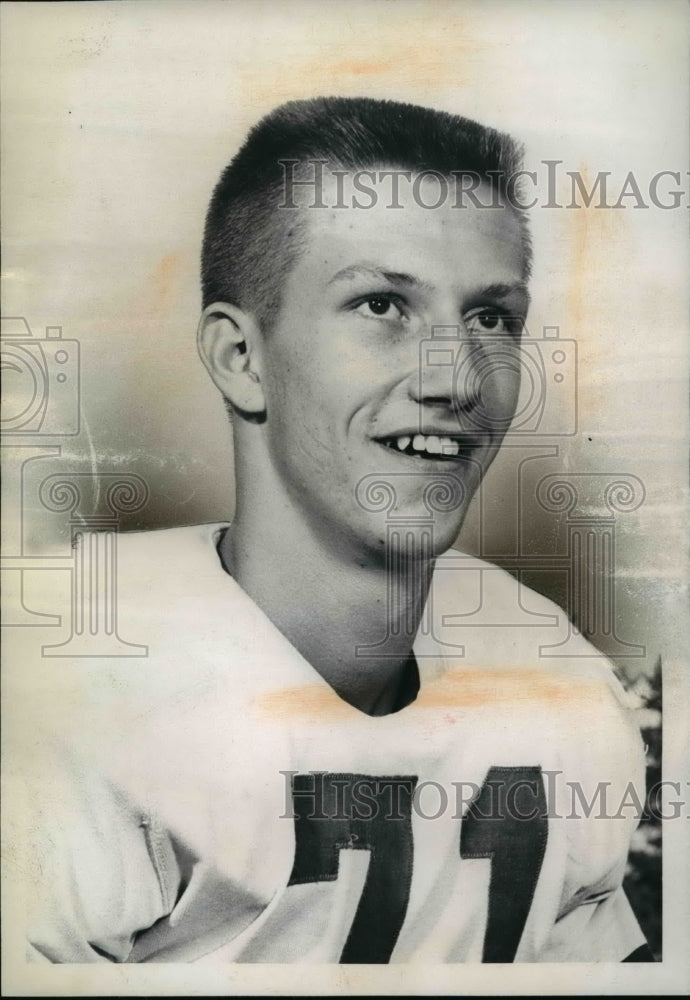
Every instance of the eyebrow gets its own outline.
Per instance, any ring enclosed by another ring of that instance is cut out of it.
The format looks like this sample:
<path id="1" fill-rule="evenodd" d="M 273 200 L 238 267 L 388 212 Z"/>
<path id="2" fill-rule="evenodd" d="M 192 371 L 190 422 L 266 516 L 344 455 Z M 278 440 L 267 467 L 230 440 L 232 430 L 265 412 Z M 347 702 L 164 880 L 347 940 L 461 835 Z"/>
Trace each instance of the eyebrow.
<path id="1" fill-rule="evenodd" d="M 485 286 L 478 290 L 478 294 L 499 298 L 504 298 L 516 293 L 529 298 L 529 293 L 527 284 L 521 281 L 513 283 L 495 283 Z"/>
<path id="2" fill-rule="evenodd" d="M 405 272 L 396 272 L 365 264 L 359 264 L 346 267 L 338 271 L 329 281 L 329 285 L 341 280 L 349 280 L 361 277 L 387 281 L 391 284 L 418 288 L 429 291 L 433 288 L 431 284 Z"/>
<path id="3" fill-rule="evenodd" d="M 531 299 L 527 283 L 522 281 L 511 283 L 493 283 L 479 288 L 469 296 L 470 301 L 475 301 L 479 304 L 485 298 L 496 300 L 505 299 L 513 297 L 517 300 L 521 309 L 526 312 L 529 307 Z"/>
<path id="4" fill-rule="evenodd" d="M 367 264 L 354 264 L 346 267 L 338 271 L 329 281 L 329 285 L 342 280 L 351 280 L 363 277 L 378 280 L 384 280 L 392 284 L 418 288 L 425 291 L 432 291 L 434 286 L 430 283 L 408 273 L 392 271 Z M 509 283 L 499 282 L 480 287 L 473 291 L 470 298 L 479 300 L 483 298 L 504 299 L 514 295 L 520 296 L 521 304 L 529 305 L 530 297 L 527 283 L 523 281 Z"/>

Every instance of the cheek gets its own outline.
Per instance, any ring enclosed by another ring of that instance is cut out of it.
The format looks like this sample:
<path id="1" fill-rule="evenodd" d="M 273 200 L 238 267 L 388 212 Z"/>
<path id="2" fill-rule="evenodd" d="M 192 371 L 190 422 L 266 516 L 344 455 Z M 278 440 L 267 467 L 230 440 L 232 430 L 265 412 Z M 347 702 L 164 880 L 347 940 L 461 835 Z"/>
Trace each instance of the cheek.
<path id="1" fill-rule="evenodd" d="M 507 409 L 512 413 L 515 411 L 519 396 L 521 383 L 521 370 L 518 366 L 518 369 L 505 372 L 501 381 L 501 396 Z"/>
<path id="2" fill-rule="evenodd" d="M 312 359 L 301 359 L 294 356 L 281 364 L 281 358 L 275 358 L 265 386 L 267 409 L 266 433 L 274 462 L 291 476 L 306 476 L 310 479 L 318 479 L 318 473 L 331 466 L 336 449 L 335 432 L 337 425 L 337 405 L 332 386 L 328 386 L 322 372 Z"/>
<path id="3" fill-rule="evenodd" d="M 492 423 L 496 423 L 497 427 L 506 426 L 515 411 L 520 393 L 521 375 L 520 359 L 518 354 L 488 359 L 480 375 L 479 392 L 481 402 L 480 406 L 486 418 Z"/>
<path id="4" fill-rule="evenodd" d="M 281 349 L 280 345 L 275 345 L 271 351 L 266 363 L 262 379 L 266 401 L 268 422 L 276 432 L 286 431 L 295 420 L 303 421 L 303 415 L 313 411 L 315 407 L 314 393 L 318 393 L 318 377 L 313 370 L 313 361 L 300 350 L 294 347 L 290 350 Z"/>

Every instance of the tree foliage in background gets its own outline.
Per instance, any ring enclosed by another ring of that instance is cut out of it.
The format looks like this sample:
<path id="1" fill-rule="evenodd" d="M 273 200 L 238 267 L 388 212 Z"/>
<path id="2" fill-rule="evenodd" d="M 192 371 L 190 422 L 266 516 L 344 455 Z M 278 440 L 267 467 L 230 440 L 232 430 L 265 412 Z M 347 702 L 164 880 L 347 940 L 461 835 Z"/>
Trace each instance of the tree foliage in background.
<path id="1" fill-rule="evenodd" d="M 662 686 L 661 663 L 659 658 L 651 677 L 641 676 L 632 686 L 631 691 L 640 698 L 643 704 L 638 711 L 639 721 L 643 739 L 646 745 L 646 759 L 647 763 L 645 811 L 639 827 L 633 837 L 624 886 L 645 936 L 656 959 L 660 962 L 662 955 L 662 830 L 657 805 L 650 800 L 650 792 L 662 779 Z"/>

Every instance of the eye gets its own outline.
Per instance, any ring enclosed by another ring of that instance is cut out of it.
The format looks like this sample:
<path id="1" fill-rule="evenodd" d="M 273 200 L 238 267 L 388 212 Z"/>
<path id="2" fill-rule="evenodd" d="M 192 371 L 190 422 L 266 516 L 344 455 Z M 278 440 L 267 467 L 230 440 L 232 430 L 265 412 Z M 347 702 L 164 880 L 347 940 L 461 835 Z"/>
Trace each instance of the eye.
<path id="1" fill-rule="evenodd" d="M 524 319 L 519 316 L 510 315 L 497 308 L 485 308 L 474 313 L 465 318 L 464 323 L 469 334 L 487 334 L 496 336 L 507 334 L 518 337 L 521 333 L 524 325 Z"/>
<path id="2" fill-rule="evenodd" d="M 359 300 L 354 305 L 356 313 L 366 318 L 400 319 L 406 317 L 403 305 L 399 297 L 389 293 L 378 293 Z"/>

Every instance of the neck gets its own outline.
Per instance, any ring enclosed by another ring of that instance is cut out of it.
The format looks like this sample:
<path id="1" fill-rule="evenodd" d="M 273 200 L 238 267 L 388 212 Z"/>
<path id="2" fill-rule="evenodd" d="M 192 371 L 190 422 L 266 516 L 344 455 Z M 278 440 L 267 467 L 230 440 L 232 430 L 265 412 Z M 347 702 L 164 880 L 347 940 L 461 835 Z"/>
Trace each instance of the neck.
<path id="1" fill-rule="evenodd" d="M 260 503 L 243 503 L 239 496 L 235 520 L 221 543 L 220 552 L 224 566 L 292 644 L 343 699 L 368 714 L 388 714 L 415 697 L 416 665 L 411 650 L 427 597 L 433 564 L 430 560 L 397 559 L 393 575 L 390 557 L 369 558 L 336 546 L 305 525 L 291 504 L 269 518 L 262 516 Z"/>

